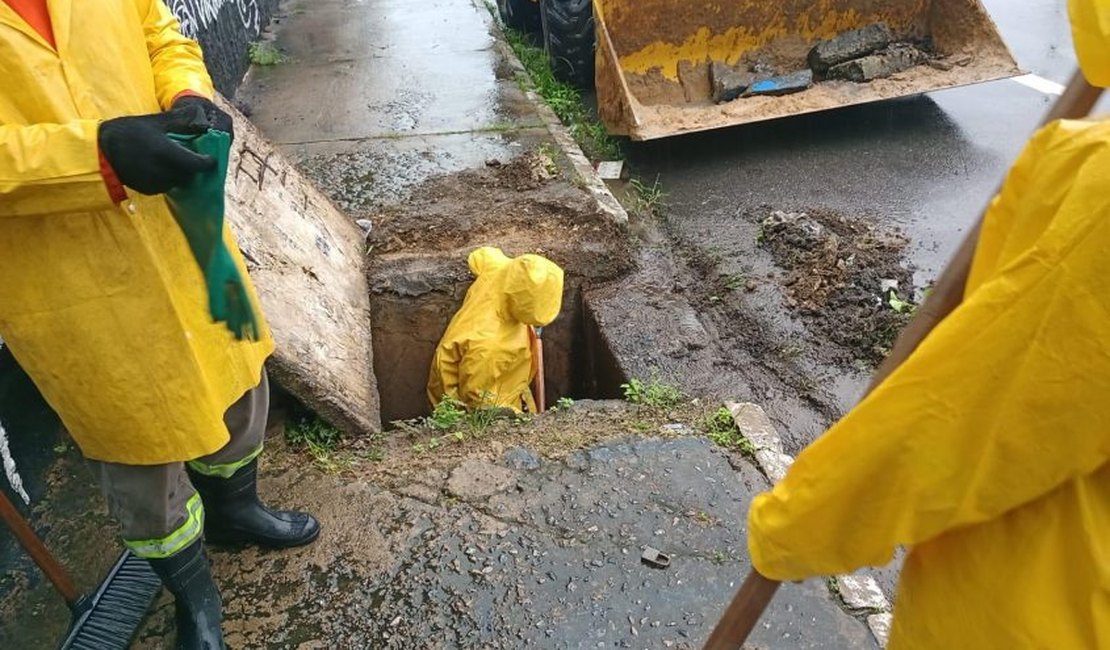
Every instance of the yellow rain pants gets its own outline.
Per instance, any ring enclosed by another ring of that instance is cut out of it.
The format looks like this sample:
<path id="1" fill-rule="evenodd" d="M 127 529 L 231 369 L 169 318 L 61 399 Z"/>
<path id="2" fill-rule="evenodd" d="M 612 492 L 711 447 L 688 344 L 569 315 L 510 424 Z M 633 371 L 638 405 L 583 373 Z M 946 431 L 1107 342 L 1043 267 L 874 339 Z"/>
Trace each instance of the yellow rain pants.
<path id="1" fill-rule="evenodd" d="M 556 264 L 538 255 L 524 255 L 509 259 L 499 248 L 483 247 L 471 253 L 468 260 L 470 268 L 477 278 L 468 291 L 463 304 L 450 323 L 435 353 L 428 383 L 428 398 L 434 406 L 447 396 L 460 400 L 469 407 L 506 407 L 519 412 L 525 409 L 534 413 L 536 409 L 529 386 L 536 372 L 531 350 L 532 328 L 545 326 L 555 320 L 561 310 L 564 273 Z"/>
<path id="2" fill-rule="evenodd" d="M 213 90 L 197 44 L 179 34 L 177 22 L 161 0 L 51 0 L 49 6 L 57 48 L 51 47 L 4 2 L 0 2 L 0 278 L 0 335 L 62 420 L 86 456 L 96 460 L 141 465 L 190 460 L 217 451 L 230 439 L 222 417 L 229 406 L 260 380 L 262 364 L 274 345 L 264 324 L 261 343 L 236 342 L 224 326 L 211 323 L 203 277 L 163 198 L 131 194 L 121 206 L 112 202 L 100 171 L 96 130 L 103 119 L 165 110 L 182 90 L 212 96 Z M 229 231 L 224 233 L 243 277 L 247 272 Z"/>
<path id="3" fill-rule="evenodd" d="M 936 327 L 901 367 L 827 433 L 801 453 L 783 481 L 754 501 L 749 514 L 749 545 L 755 568 L 772 579 L 787 580 L 842 573 L 889 562 L 896 545 L 911 545 L 898 590 L 890 649 L 1110 648 L 1110 352 L 1110 122 L 1056 122 L 1036 135 L 1016 164 L 986 217 L 962 304 Z"/>

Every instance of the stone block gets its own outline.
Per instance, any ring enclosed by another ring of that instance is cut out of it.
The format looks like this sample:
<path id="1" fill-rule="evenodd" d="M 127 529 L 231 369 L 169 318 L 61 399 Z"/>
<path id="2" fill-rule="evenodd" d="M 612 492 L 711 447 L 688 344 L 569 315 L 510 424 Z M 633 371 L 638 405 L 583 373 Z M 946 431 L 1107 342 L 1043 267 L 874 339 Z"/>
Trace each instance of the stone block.
<path id="1" fill-rule="evenodd" d="M 893 33 L 885 23 L 878 22 L 853 31 L 843 33 L 831 39 L 818 43 L 810 52 L 808 56 L 809 65 L 814 72 L 821 74 L 836 65 L 865 56 L 888 46 L 894 39 Z"/>

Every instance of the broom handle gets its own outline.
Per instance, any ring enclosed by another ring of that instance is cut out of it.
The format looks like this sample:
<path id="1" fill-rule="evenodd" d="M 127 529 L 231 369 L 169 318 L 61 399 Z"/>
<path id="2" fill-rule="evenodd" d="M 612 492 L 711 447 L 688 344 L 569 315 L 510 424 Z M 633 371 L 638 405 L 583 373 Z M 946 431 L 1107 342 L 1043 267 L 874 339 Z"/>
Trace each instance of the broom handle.
<path id="1" fill-rule="evenodd" d="M 61 595 L 71 607 L 76 603 L 80 595 L 68 574 L 52 555 L 4 493 L 0 490 L 0 517 L 35 563 L 39 567 Z"/>
<path id="2" fill-rule="evenodd" d="M 877 370 L 864 396 L 876 387 L 908 357 L 932 329 L 962 302 L 964 289 L 974 255 L 982 220 L 981 218 L 971 230 L 954 257 L 942 273 L 929 297 L 903 330 L 891 352 Z M 764 577 L 753 568 L 709 638 L 704 650 L 734 650 L 740 648 L 769 604 L 780 583 Z M 1042 126 L 1059 119 L 1080 119 L 1090 114 L 1104 89 L 1093 87 L 1079 70 L 1073 77 L 1067 88 L 1044 119 Z"/>

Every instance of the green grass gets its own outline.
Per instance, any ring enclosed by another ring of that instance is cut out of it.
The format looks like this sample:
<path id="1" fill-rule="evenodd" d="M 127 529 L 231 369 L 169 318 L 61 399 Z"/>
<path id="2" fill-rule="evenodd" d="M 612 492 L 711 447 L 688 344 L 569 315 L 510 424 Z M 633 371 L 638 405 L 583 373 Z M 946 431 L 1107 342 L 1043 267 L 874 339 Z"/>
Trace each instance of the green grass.
<path id="1" fill-rule="evenodd" d="M 286 425 L 285 438 L 292 448 L 306 450 L 320 470 L 330 473 L 338 473 L 351 469 L 355 463 L 354 454 L 340 450 L 343 435 L 337 430 L 315 416 L 307 416 Z"/>
<path id="2" fill-rule="evenodd" d="M 754 457 L 755 447 L 751 441 L 744 437 L 737 427 L 729 409 L 722 407 L 706 417 L 701 423 L 700 427 L 705 435 L 717 445 L 726 449 L 736 450 L 750 457 Z"/>
<path id="3" fill-rule="evenodd" d="M 662 382 L 656 378 L 646 381 L 634 378 L 627 383 L 621 385 L 624 396 L 631 403 L 661 409 L 673 408 L 684 400 L 684 396 L 680 389 L 675 386 Z"/>
<path id="4" fill-rule="evenodd" d="M 575 402 L 573 398 L 567 397 L 562 397 L 557 400 L 555 405 L 549 410 L 554 411 L 563 411 L 568 409 L 572 407 Z"/>
<path id="5" fill-rule="evenodd" d="M 463 442 L 469 438 L 481 438 L 497 420 L 512 413 L 510 410 L 494 406 L 493 395 L 487 394 L 482 397 L 484 405 L 470 410 L 461 400 L 445 395 L 427 417 L 395 422 L 392 424 L 414 436 L 419 435 L 429 429 L 441 434 L 412 445 L 413 451 L 419 454 L 430 452 L 453 442 Z M 519 414 L 515 416 L 518 424 L 527 423 L 528 417 Z"/>
<path id="6" fill-rule="evenodd" d="M 535 91 L 551 108 L 556 115 L 567 127 L 586 155 L 593 160 L 607 160 L 618 159 L 622 156 L 619 142 L 607 133 L 603 124 L 593 118 L 583 103 L 580 91 L 556 78 L 551 68 L 545 51 L 532 43 L 529 37 L 515 30 L 506 28 L 504 32 L 508 43 L 528 73 L 529 79 L 517 79 L 523 88 Z"/>
<path id="7" fill-rule="evenodd" d="M 634 178 L 630 181 L 631 195 L 631 211 L 639 217 L 663 217 L 666 206 L 666 194 L 663 190 L 658 178 L 650 184 L 646 183 L 640 179 Z"/>
<path id="8" fill-rule="evenodd" d="M 248 58 L 251 64 L 262 66 L 271 66 L 281 64 L 287 62 L 287 58 L 272 42 L 266 41 L 258 41 L 248 44 Z"/>

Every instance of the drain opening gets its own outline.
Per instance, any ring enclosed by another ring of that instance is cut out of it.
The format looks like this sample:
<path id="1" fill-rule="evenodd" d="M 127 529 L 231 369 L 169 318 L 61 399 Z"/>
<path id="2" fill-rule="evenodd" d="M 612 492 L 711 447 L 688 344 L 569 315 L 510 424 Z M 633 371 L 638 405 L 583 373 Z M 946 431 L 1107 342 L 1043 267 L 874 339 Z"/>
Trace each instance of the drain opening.
<path id="1" fill-rule="evenodd" d="M 449 283 L 447 288 L 411 296 L 385 291 L 372 294 L 374 368 L 378 383 L 383 424 L 388 428 L 392 422 L 426 416 L 432 411 L 425 392 L 434 352 L 450 320 L 461 305 L 470 284 L 468 280 Z M 606 346 L 594 320 L 583 303 L 581 285 L 568 278 L 562 310 L 557 320 L 543 330 L 547 404 L 552 405 L 562 396 L 577 399 L 613 399 L 621 396 L 620 384 L 625 382 L 612 353 Z"/>

